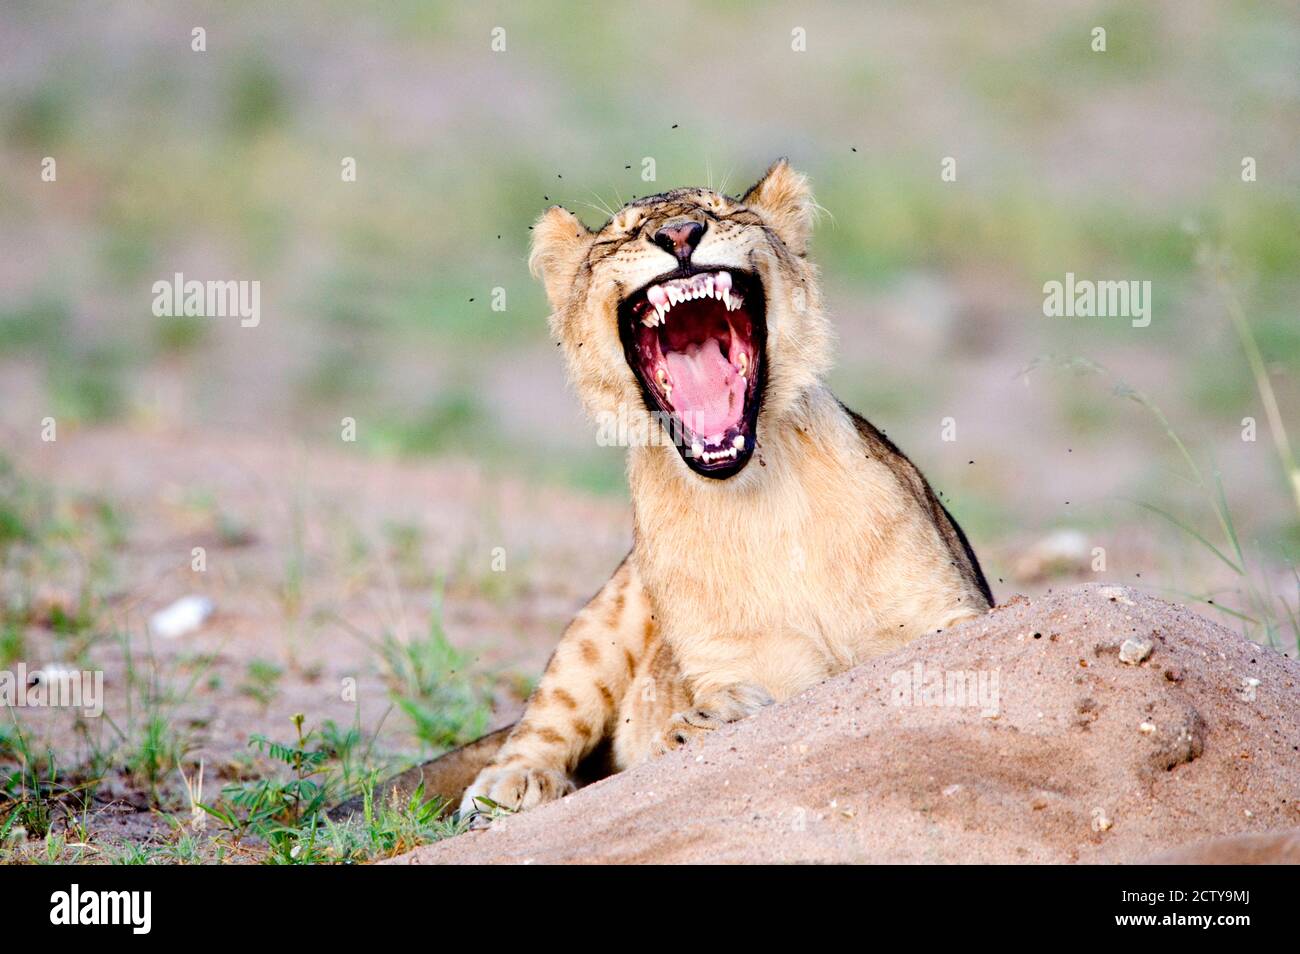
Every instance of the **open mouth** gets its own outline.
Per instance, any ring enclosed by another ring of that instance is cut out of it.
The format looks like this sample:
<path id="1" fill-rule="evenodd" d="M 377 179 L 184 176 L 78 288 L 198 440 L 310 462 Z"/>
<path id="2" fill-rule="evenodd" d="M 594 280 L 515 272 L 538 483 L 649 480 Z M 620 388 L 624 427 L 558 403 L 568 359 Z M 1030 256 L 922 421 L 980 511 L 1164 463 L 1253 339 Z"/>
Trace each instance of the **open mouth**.
<path id="1" fill-rule="evenodd" d="M 627 360 L 639 379 L 651 410 L 664 415 L 668 431 L 687 464 L 698 473 L 713 478 L 727 478 L 745 467 L 755 447 L 756 423 L 763 390 L 765 330 L 763 289 L 755 274 L 738 270 L 687 266 L 659 278 L 625 298 L 619 309 L 619 327 Z"/>

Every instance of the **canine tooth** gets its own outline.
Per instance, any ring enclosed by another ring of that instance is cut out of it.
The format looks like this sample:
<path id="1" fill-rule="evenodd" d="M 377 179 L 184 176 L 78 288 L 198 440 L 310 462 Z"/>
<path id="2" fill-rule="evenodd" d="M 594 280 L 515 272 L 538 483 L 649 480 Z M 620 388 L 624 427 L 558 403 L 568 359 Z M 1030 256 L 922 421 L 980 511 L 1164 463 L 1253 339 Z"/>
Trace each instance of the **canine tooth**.
<path id="1" fill-rule="evenodd" d="M 728 311 L 732 310 L 731 301 L 730 289 L 724 287 L 721 292 L 721 296 L 725 306 Z"/>
<path id="2" fill-rule="evenodd" d="M 692 456 L 699 458 L 704 457 L 705 452 L 701 443 L 697 442 L 692 444 Z"/>
<path id="3" fill-rule="evenodd" d="M 721 290 L 725 289 L 729 290 L 732 286 L 732 278 L 729 272 L 723 271 L 719 271 L 715 277 L 715 286 Z"/>
<path id="4" fill-rule="evenodd" d="M 744 449 L 745 440 L 742 435 L 737 434 L 733 437 L 732 448 L 733 451 L 738 451 Z"/>

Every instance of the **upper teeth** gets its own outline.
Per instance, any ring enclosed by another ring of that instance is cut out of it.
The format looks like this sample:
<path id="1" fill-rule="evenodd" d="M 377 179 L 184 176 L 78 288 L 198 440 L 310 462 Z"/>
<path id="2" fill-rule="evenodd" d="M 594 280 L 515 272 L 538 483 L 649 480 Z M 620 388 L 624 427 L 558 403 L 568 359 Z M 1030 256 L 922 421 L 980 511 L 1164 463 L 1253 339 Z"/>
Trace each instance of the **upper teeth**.
<path id="1" fill-rule="evenodd" d="M 744 301 L 740 294 L 732 294 L 732 276 L 726 270 L 713 273 L 702 273 L 689 277 L 651 286 L 646 293 L 647 299 L 653 307 L 653 311 L 641 320 L 648 327 L 654 327 L 664 322 L 671 308 L 680 302 L 707 297 L 722 301 L 728 311 L 739 309 Z"/>

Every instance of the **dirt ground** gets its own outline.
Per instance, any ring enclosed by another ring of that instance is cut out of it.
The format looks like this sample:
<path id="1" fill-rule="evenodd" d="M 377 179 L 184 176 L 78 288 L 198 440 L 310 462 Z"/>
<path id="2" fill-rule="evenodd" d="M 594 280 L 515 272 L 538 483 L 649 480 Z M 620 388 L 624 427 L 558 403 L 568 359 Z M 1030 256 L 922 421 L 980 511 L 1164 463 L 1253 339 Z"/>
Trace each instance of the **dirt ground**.
<path id="1" fill-rule="evenodd" d="M 568 798 L 410 853 L 400 863 L 710 862 L 1071 863 L 1137 862 L 1154 857 L 1207 859 L 1198 844 L 1221 836 L 1278 834 L 1263 857 L 1294 856 L 1295 830 L 1300 824 L 1300 664 L 1239 637 L 1188 610 L 1119 586 L 1087 585 L 1008 605 L 952 631 L 928 636 L 666 757 L 587 787 Z M 959 697 L 955 687 L 931 693 L 933 675 L 976 677 L 975 691 Z M 1261 860 L 1257 839 L 1227 841 L 1235 859 Z"/>

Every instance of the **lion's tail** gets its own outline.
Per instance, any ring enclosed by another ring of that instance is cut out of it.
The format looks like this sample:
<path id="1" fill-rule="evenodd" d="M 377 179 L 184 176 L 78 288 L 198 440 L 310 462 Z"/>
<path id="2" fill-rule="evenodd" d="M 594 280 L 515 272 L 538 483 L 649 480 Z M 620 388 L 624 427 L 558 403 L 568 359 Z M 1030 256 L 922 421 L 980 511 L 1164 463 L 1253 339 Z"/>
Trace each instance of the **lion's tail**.
<path id="1" fill-rule="evenodd" d="M 377 787 L 374 793 L 374 801 L 392 798 L 395 792 L 399 798 L 408 798 L 422 782 L 425 800 L 436 797 L 450 810 L 458 806 L 463 794 L 481 770 L 491 762 L 513 727 L 512 725 L 497 730 L 463 746 L 406 771 Z M 361 812 L 364 804 L 362 796 L 357 796 L 338 805 L 329 812 L 331 818 L 339 822 Z"/>

